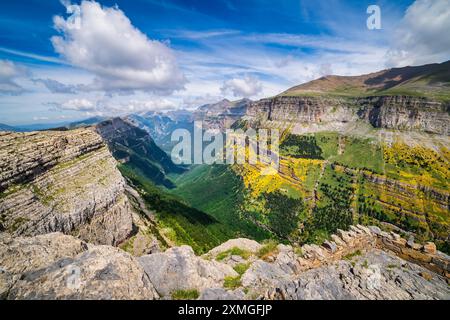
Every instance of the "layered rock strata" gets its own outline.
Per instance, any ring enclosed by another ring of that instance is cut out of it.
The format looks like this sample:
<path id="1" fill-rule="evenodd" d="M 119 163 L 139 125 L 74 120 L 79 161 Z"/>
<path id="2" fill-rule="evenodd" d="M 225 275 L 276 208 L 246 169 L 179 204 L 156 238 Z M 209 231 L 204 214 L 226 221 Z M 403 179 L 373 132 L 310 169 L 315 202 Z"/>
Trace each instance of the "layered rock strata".
<path id="1" fill-rule="evenodd" d="M 424 98 L 420 98 L 405 96 L 388 96 L 357 98 L 298 96 L 278 96 L 273 98 L 264 99 L 250 104 L 247 110 L 247 118 L 257 124 L 269 123 L 273 125 L 279 124 L 290 127 L 294 125 L 308 126 L 315 125 L 332 125 L 334 129 L 344 127 L 348 124 L 362 121 L 376 128 L 381 128 L 401 130 L 413 130 L 445 135 L 450 135 L 449 125 L 450 121 L 449 105 Z"/>
<path id="2" fill-rule="evenodd" d="M 54 131 L 23 133 L 14 133 L 4 132 L 0 133 L 0 230 L 16 236 L 31 236 L 54 232 L 61 232 L 74 235 L 92 243 L 116 245 L 128 237 L 132 229 L 132 221 L 129 202 L 124 192 L 125 181 L 116 167 L 117 165 L 100 136 L 90 129 L 79 129 L 68 131 Z"/>

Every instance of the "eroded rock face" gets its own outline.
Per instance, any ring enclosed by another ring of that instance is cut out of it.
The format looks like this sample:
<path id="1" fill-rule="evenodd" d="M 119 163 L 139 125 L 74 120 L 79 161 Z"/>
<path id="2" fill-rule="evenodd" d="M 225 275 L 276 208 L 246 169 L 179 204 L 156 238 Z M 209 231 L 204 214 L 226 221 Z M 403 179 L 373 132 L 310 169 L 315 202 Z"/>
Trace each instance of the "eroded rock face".
<path id="1" fill-rule="evenodd" d="M 206 260 L 196 256 L 191 247 L 187 246 L 178 247 L 172 248 L 163 253 L 157 253 L 140 257 L 138 260 L 143 267 L 157 291 L 161 296 L 170 297 L 171 293 L 177 290 L 191 290 L 196 289 L 200 291 L 207 288 L 222 288 L 225 277 L 235 277 L 239 275 L 230 266 L 214 261 Z"/>
<path id="2" fill-rule="evenodd" d="M 87 244 L 73 237 L 64 235 L 59 232 L 45 235 L 27 238 L 14 238 L 4 235 L 0 236 L 0 266 L 2 270 L 0 274 L 0 297 L 6 299 L 154 299 L 159 297 L 145 272 L 138 262 L 132 256 L 117 248 L 106 246 L 100 246 Z"/>
<path id="3" fill-rule="evenodd" d="M 132 221 L 129 202 L 124 193 L 125 181 L 116 167 L 116 162 L 98 134 L 87 128 L 68 131 L 53 131 L 26 133 L 0 132 L 0 230 L 16 236 L 31 236 L 54 232 L 61 232 L 78 236 L 82 239 L 97 244 L 107 244 L 116 245 L 126 239 L 132 229 Z"/>
<path id="4" fill-rule="evenodd" d="M 304 272 L 295 279 L 278 282 L 277 287 L 268 291 L 265 297 L 271 299 L 318 300 L 334 300 L 355 299 L 359 300 L 372 299 L 385 299 L 390 300 L 401 299 L 405 300 L 414 299 L 450 299 L 450 290 L 445 280 L 441 277 L 419 266 L 405 261 L 389 253 L 374 248 L 362 256 L 355 257 L 350 261 L 342 260 L 333 264 Z"/>
<path id="5" fill-rule="evenodd" d="M 341 98 L 297 96 L 279 96 L 274 98 L 264 99 L 250 104 L 247 111 L 247 115 L 253 122 L 260 123 L 269 122 L 283 126 L 289 126 L 289 124 L 312 125 L 331 125 L 337 129 L 360 120 L 364 121 L 376 128 L 382 128 L 404 130 L 414 130 L 446 135 L 450 135 L 450 116 L 448 110 L 448 106 L 443 103 L 421 98 L 401 96 L 393 96 L 358 98 Z"/>

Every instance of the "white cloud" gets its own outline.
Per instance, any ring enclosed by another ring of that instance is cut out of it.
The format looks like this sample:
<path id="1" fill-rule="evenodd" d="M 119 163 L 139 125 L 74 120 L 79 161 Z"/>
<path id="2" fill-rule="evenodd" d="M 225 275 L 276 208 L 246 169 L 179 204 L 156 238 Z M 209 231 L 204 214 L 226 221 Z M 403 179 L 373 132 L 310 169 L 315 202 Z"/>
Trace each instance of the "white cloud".
<path id="1" fill-rule="evenodd" d="M 388 66 L 396 66 L 415 65 L 431 63 L 442 62 L 450 58 L 450 36 L 448 35 L 450 28 L 450 0 L 416 0 L 407 10 L 405 15 L 397 31 L 394 35 L 391 48 L 386 57 Z"/>
<path id="2" fill-rule="evenodd" d="M 24 77 L 28 75 L 28 70 L 24 67 L 16 64 L 8 60 L 0 60 L 0 94 L 18 95 L 24 92 L 25 90 L 23 87 L 16 83 L 16 79 L 19 78 Z"/>
<path id="3" fill-rule="evenodd" d="M 49 117 L 39 117 L 35 116 L 34 118 L 33 116 L 33 121 L 38 121 L 49 120 Z"/>
<path id="4" fill-rule="evenodd" d="M 227 94 L 232 93 L 234 97 L 242 98 L 243 97 L 250 97 L 254 96 L 258 94 L 262 91 L 262 85 L 260 81 L 256 78 L 251 76 L 246 76 L 243 78 L 235 78 L 225 81 L 221 89 L 222 93 L 226 95 Z"/>
<path id="5" fill-rule="evenodd" d="M 91 101 L 86 99 L 80 98 L 82 99 L 75 99 L 69 100 L 63 103 L 58 105 L 58 109 L 64 110 L 77 111 L 94 111 L 96 108 L 95 104 Z"/>
<path id="6" fill-rule="evenodd" d="M 136 90 L 161 93 L 171 93 L 176 90 L 183 89 L 185 81 L 183 73 L 179 70 L 174 53 L 167 45 L 161 42 L 152 40 L 132 25 L 130 21 L 122 11 L 116 7 L 111 8 L 103 7 L 97 2 L 83 0 L 80 5 L 66 5 L 67 11 L 72 14 L 66 19 L 60 16 L 54 16 L 54 25 L 56 30 L 60 32 L 62 36 L 53 36 L 51 40 L 56 51 L 71 64 L 89 71 L 95 74 L 96 78 L 93 84 L 84 87 L 85 90 L 100 90 L 130 92 Z"/>
<path id="7" fill-rule="evenodd" d="M 176 105 L 172 100 L 155 97 L 155 98 L 147 100 L 135 100 L 119 101 L 115 98 L 89 99 L 84 98 L 78 99 L 73 99 L 60 103 L 53 102 L 48 104 L 51 107 L 50 110 L 55 111 L 74 111 L 83 112 L 88 115 L 123 115 L 131 113 L 135 113 L 151 111 L 170 110 L 176 109 Z"/>
<path id="8" fill-rule="evenodd" d="M 58 93 L 73 94 L 77 93 L 77 86 L 64 84 L 56 80 L 47 78 L 48 79 L 33 79 L 32 81 L 35 83 L 39 83 L 44 85 L 50 92 L 54 93 Z"/>

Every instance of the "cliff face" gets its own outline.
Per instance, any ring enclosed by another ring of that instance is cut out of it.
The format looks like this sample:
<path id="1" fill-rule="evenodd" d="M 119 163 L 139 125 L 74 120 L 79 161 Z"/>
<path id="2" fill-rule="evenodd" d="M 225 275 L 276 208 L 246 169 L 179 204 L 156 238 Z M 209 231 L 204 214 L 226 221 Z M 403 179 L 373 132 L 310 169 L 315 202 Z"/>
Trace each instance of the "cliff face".
<path id="1" fill-rule="evenodd" d="M 383 128 L 403 130 L 414 130 L 446 135 L 450 134 L 449 127 L 450 119 L 449 106 L 441 102 L 435 102 L 422 98 L 399 96 L 389 96 L 358 98 L 295 96 L 281 96 L 262 100 L 250 104 L 246 114 L 251 120 L 260 122 L 269 121 L 290 123 L 306 125 L 329 124 L 343 125 L 360 120 L 367 122 L 376 128 Z"/>
<path id="2" fill-rule="evenodd" d="M 89 129 L 80 129 L 71 131 L 55 131 L 24 133 L 0 133 L 0 230 L 13 235 L 33 236 L 57 231 L 76 236 L 91 243 L 116 245 L 128 237 L 132 229 L 132 222 L 129 202 L 124 192 L 124 180 L 116 167 L 116 163 L 99 135 Z"/>
<path id="3" fill-rule="evenodd" d="M 385 97 L 373 97 L 358 99 L 355 104 L 360 107 L 358 114 L 361 118 L 368 121 L 376 128 L 381 128 L 407 130 L 415 130 L 446 135 L 450 135 L 449 126 L 450 120 L 449 111 L 449 107 L 442 103 L 430 101 L 426 99 L 420 98 L 396 96 L 387 96 Z"/>
<path id="4" fill-rule="evenodd" d="M 174 164 L 169 155 L 159 148 L 154 141 L 146 131 L 137 127 L 128 121 L 119 118 L 115 118 L 100 123 L 94 128 L 108 145 L 111 152 L 116 159 L 122 163 L 126 163 L 131 166 L 139 168 L 150 180 L 157 184 L 163 185 L 169 188 L 173 187 L 173 183 L 165 175 L 169 173 L 182 173 L 184 169 Z"/>

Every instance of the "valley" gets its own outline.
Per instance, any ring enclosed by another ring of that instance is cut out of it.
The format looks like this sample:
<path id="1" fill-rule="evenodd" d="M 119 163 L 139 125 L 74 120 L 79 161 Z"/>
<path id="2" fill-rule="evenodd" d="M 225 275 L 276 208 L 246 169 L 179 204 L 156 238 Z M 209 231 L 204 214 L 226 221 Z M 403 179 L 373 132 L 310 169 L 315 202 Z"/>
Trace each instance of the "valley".
<path id="1" fill-rule="evenodd" d="M 356 287 L 347 287 L 338 280 L 326 278 L 330 271 L 349 278 L 354 270 L 366 278 L 369 261 L 383 266 L 382 274 L 389 286 L 395 282 L 390 265 L 406 267 L 395 272 L 408 284 L 423 291 L 425 297 L 445 297 L 449 295 L 443 283 L 448 282 L 450 245 L 450 178 L 449 103 L 441 96 L 425 96 L 419 89 L 415 95 L 390 95 L 396 86 L 380 89 L 387 76 L 401 72 L 396 70 L 354 78 L 326 78 L 288 90 L 278 96 L 257 101 L 241 100 L 204 105 L 193 111 L 179 110 L 164 114 L 152 112 L 105 119 L 86 120 L 53 130 L 21 133 L 6 131 L 0 132 L 0 262 L 11 267 L 9 273 L 0 273 L 0 297 L 17 298 L 39 296 L 40 289 L 28 273 L 45 265 L 50 277 L 60 277 L 59 257 L 71 257 L 73 264 L 85 266 L 90 280 L 86 284 L 95 287 L 96 266 L 108 275 L 111 267 L 121 280 L 120 290 L 113 292 L 119 298 L 126 297 L 128 279 L 133 279 L 133 298 L 226 297 L 232 299 L 277 298 L 304 299 L 294 290 L 305 285 L 300 278 L 313 284 L 316 272 L 336 290 L 332 293 L 321 290 L 310 294 L 338 297 L 385 298 L 383 293 L 374 294 Z M 280 129 L 279 171 L 273 175 L 262 174 L 263 163 L 250 164 L 176 165 L 169 154 L 172 147 L 171 132 L 181 128 L 193 132 L 193 121 L 203 121 L 204 128 L 223 132 L 227 129 Z M 10 245 L 18 252 L 32 248 L 33 266 L 23 271 L 17 269 L 13 258 L 8 254 Z M 434 67 L 402 70 L 411 76 L 408 86 L 425 70 L 442 70 Z M 408 288 L 398 286 L 391 290 L 399 297 L 407 297 Z M 359 90 L 346 90 L 346 96 L 335 92 L 351 84 Z M 73 293 L 59 287 L 58 294 L 70 298 Z M 133 270 L 129 278 L 120 266 L 123 263 Z M 42 262 L 49 253 L 52 266 Z M 382 83 L 367 88 L 360 83 Z M 90 297 L 91 289 L 86 289 L 82 296 Z M 19 275 L 24 279 L 16 283 L 12 280 Z M 47 283 L 42 294 L 53 287 Z M 178 270 L 171 279 L 169 270 Z M 61 248 L 53 241 L 62 241 Z"/>

